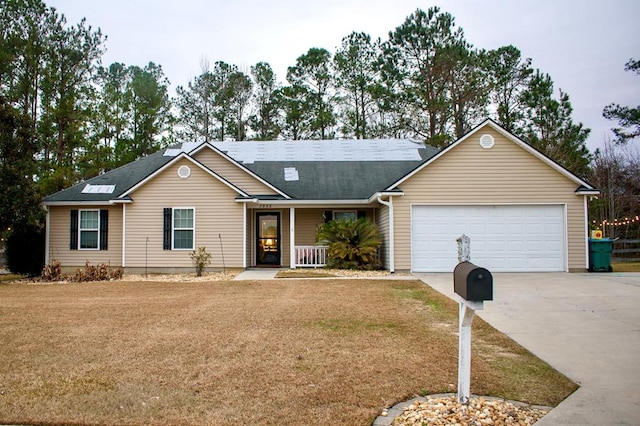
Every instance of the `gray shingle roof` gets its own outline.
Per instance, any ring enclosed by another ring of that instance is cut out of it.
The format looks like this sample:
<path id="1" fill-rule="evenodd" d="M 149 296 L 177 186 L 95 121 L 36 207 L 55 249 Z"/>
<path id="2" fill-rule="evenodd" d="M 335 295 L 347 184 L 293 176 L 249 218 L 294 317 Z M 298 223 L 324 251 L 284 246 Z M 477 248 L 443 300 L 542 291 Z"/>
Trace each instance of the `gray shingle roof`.
<path id="1" fill-rule="evenodd" d="M 348 200 L 367 199 L 377 192 L 383 191 L 396 181 L 424 162 L 420 161 L 400 161 L 386 162 L 378 161 L 356 162 L 292 162 L 256 162 L 245 166 L 293 198 L 301 200 Z M 292 181 L 285 180 L 284 168 L 295 168 L 300 179 Z"/>
<path id="2" fill-rule="evenodd" d="M 172 160 L 173 157 L 163 156 L 163 152 L 158 152 L 103 174 L 90 179 L 48 196 L 42 201 L 46 203 L 71 202 L 106 202 L 115 199 L 132 187 Z M 87 184 L 94 185 L 115 185 L 114 193 L 84 193 L 82 192 Z"/>
<path id="3" fill-rule="evenodd" d="M 222 142 L 213 144 L 218 149 L 295 200 L 357 200 L 368 199 L 377 192 L 383 191 L 440 151 L 434 148 L 406 140 L 387 140 L 349 141 L 305 141 L 301 143 L 289 141 L 261 142 Z M 106 202 L 113 200 L 175 158 L 179 152 L 192 152 L 199 144 L 185 144 L 180 148 L 174 148 L 151 155 L 46 197 L 44 203 L 75 202 Z M 116 185 L 113 193 L 82 193 L 87 184 L 94 185 Z M 338 143 L 342 144 L 339 152 L 349 152 L 349 161 L 341 161 L 338 154 L 327 155 L 322 149 L 336 148 Z M 285 169 L 289 170 L 285 180 Z M 256 156 L 250 151 L 255 148 Z M 379 153 L 386 150 L 387 154 Z"/>

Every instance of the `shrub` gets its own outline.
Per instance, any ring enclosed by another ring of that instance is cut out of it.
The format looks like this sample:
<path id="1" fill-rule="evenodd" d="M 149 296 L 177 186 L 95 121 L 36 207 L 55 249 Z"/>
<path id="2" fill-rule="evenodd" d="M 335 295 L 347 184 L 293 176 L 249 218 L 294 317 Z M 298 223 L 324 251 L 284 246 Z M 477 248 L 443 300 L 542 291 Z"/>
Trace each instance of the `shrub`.
<path id="1" fill-rule="evenodd" d="M 35 225 L 17 225 L 12 229 L 6 242 L 6 255 L 7 267 L 11 272 L 19 274 L 26 274 L 30 276 L 37 276 L 42 270 L 44 263 L 44 236 L 42 227 Z"/>
<path id="2" fill-rule="evenodd" d="M 376 225 L 365 218 L 361 218 L 355 221 L 331 221 L 324 224 L 320 227 L 317 236 L 317 241 L 328 244 L 328 266 L 345 269 L 374 269 L 378 267 L 378 259 L 377 252 L 381 242 L 380 236 Z"/>
<path id="3" fill-rule="evenodd" d="M 63 278 L 61 269 L 61 265 L 59 261 L 54 260 L 43 267 L 41 274 L 41 279 L 48 282 L 57 281 L 61 280 Z"/>
<path id="4" fill-rule="evenodd" d="M 106 263 L 102 263 L 94 266 L 87 261 L 84 269 L 78 268 L 73 275 L 63 275 L 61 271 L 61 265 L 59 261 L 54 260 L 43 267 L 41 274 L 42 281 L 50 282 L 55 281 L 66 280 L 74 282 L 103 281 L 113 280 L 122 278 L 123 272 L 121 268 L 112 268 Z"/>
<path id="5" fill-rule="evenodd" d="M 87 261 L 84 269 L 77 269 L 74 275 L 70 280 L 76 282 L 101 281 L 105 281 L 115 279 L 120 279 L 122 276 L 122 270 L 119 268 L 111 269 L 107 263 L 102 263 L 94 266 Z"/>
<path id="6" fill-rule="evenodd" d="M 207 252 L 205 247 L 199 247 L 190 254 L 190 256 L 196 269 L 196 276 L 201 277 L 205 268 L 205 267 L 211 264 L 211 253 Z"/>

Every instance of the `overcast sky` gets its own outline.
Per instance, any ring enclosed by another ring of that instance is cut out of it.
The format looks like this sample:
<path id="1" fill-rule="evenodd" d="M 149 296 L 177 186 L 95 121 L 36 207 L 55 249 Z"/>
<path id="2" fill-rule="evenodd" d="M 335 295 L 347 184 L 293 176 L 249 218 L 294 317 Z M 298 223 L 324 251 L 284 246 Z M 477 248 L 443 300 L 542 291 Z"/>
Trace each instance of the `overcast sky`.
<path id="1" fill-rule="evenodd" d="M 520 49 L 524 57 L 532 58 L 534 67 L 551 75 L 556 87 L 569 94 L 574 108 L 574 119 L 592 130 L 588 143 L 591 151 L 601 145 L 615 123 L 602 118 L 602 108 L 612 102 L 633 106 L 640 105 L 640 78 L 623 69 L 629 58 L 640 59 L 640 0 L 487 0 L 483 1 L 445 0 L 434 2 L 411 0 L 180 0 L 44 0 L 48 5 L 54 7 L 73 24 L 86 17 L 87 23 L 108 36 L 103 66 L 115 62 L 143 66 L 150 61 L 160 64 L 171 83 L 171 92 L 199 74 L 201 59 L 206 58 L 211 64 L 218 60 L 237 65 L 248 72 L 250 66 L 262 61 L 270 63 L 281 82 L 285 81 L 287 67 L 295 64 L 296 58 L 312 47 L 322 47 L 334 53 L 343 38 L 355 30 L 383 40 L 415 10 L 438 6 L 455 17 L 456 24 L 464 29 L 467 41 L 478 48 L 491 49 L 511 44 Z"/>

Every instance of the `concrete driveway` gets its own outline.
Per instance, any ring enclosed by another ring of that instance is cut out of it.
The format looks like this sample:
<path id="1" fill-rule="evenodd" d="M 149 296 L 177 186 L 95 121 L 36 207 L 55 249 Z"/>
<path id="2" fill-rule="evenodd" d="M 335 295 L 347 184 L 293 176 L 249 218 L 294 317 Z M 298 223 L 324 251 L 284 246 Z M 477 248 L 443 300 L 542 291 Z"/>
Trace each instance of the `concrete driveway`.
<path id="1" fill-rule="evenodd" d="M 484 303 L 485 310 L 477 312 L 479 316 L 580 385 L 578 390 L 555 408 L 537 424 L 542 426 L 549 425 L 640 425 L 640 273 L 608 273 L 580 274 L 558 273 L 494 273 L 494 301 Z M 453 292 L 452 274 L 424 274 L 413 275 L 442 293 L 451 296 Z"/>

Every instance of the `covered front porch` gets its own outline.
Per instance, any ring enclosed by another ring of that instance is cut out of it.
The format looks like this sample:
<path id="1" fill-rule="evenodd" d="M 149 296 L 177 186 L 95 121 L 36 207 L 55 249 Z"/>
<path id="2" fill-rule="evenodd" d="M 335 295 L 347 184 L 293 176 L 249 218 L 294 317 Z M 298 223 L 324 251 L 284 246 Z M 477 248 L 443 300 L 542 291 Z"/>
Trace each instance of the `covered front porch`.
<path id="1" fill-rule="evenodd" d="M 317 268 L 327 266 L 327 246 L 316 241 L 317 230 L 326 222 L 333 220 L 354 220 L 364 217 L 377 224 L 385 240 L 388 234 L 381 224 L 382 216 L 386 216 L 387 208 L 377 203 L 362 205 L 334 205 L 329 207 L 307 206 L 284 207 L 275 203 L 245 203 L 246 242 L 245 253 L 246 263 L 245 267 L 259 267 Z"/>

